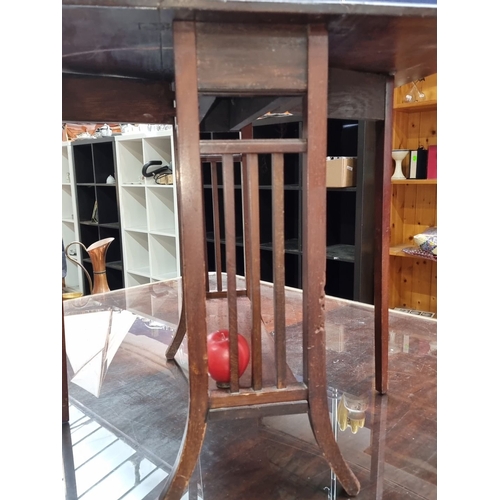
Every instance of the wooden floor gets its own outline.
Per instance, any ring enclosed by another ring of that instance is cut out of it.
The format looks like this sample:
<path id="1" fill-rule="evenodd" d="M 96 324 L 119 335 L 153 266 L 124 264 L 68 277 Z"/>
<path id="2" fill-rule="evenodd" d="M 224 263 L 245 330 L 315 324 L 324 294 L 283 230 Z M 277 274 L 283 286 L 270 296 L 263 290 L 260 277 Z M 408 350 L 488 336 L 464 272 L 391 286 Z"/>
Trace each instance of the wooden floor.
<path id="1" fill-rule="evenodd" d="M 158 294 L 158 284 L 154 294 L 145 301 L 133 292 L 127 292 L 127 308 L 135 314 L 130 320 L 131 325 L 108 366 L 102 364 L 102 374 L 89 374 L 99 380 L 93 390 L 81 376 L 73 378 L 80 348 L 70 323 L 67 334 L 70 386 L 70 423 L 63 426 L 63 453 L 67 500 L 156 499 L 176 459 L 186 422 L 188 399 L 185 350 L 181 347 L 175 362 L 166 362 L 164 353 L 172 337 L 177 312 L 171 313 L 171 305 L 177 302 L 174 288 Z M 374 391 L 373 334 L 373 307 L 331 298 L 326 299 L 326 312 L 328 393 L 334 429 L 342 452 L 361 484 L 360 500 L 437 499 L 436 382 L 437 353 L 435 320 L 393 312 L 390 316 L 389 393 L 383 397 Z M 223 500 L 306 500 L 348 498 L 335 481 L 313 438 L 306 413 L 287 416 L 225 421 L 210 421 L 200 460 L 185 499 Z M 287 291 L 287 362 L 297 378 L 301 377 L 300 309 L 295 292 Z M 272 318 L 267 308 L 269 298 L 263 293 L 263 323 L 272 333 Z M 347 413 L 354 403 L 363 411 Z M 112 291 L 108 300 L 116 307 Z M 71 305 L 66 305 L 66 313 L 70 315 Z"/>

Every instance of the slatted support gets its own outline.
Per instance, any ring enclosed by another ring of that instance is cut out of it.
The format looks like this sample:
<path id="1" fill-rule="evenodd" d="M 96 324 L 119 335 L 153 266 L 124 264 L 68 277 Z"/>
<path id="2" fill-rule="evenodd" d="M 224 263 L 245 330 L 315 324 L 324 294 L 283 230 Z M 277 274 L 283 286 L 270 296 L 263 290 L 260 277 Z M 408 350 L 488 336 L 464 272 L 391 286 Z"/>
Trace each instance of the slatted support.
<path id="1" fill-rule="evenodd" d="M 213 218 L 214 230 L 215 262 L 217 291 L 222 291 L 222 267 L 221 244 L 220 221 L 219 206 L 218 185 L 217 162 L 211 159 L 210 164 L 211 173 L 212 195 Z"/>
<path id="2" fill-rule="evenodd" d="M 239 360 L 238 352 L 237 323 L 236 267 L 236 247 L 235 224 L 234 174 L 234 168 L 232 154 L 226 154 L 222 156 L 223 178 L 224 210 L 226 251 L 227 297 L 229 325 L 230 365 L 230 388 L 231 392 L 238 392 L 239 386 L 238 364 Z"/>
<path id="3" fill-rule="evenodd" d="M 276 358 L 276 385 L 281 390 L 286 384 L 286 356 L 285 333 L 285 288 L 284 235 L 284 162 L 283 154 L 272 154 L 272 205 L 273 209 L 272 220 L 273 226 L 272 230 L 273 236 L 273 277 L 274 325 L 275 356 Z"/>
<path id="4" fill-rule="evenodd" d="M 252 366 L 252 387 L 256 390 L 262 389 L 262 352 L 260 323 L 261 319 L 260 274 L 260 256 L 259 211 L 258 172 L 258 155 L 248 153 L 245 157 L 242 167 L 243 199 L 244 206 L 245 252 L 246 275 L 248 295 L 252 309 L 252 330 L 251 334 Z"/>

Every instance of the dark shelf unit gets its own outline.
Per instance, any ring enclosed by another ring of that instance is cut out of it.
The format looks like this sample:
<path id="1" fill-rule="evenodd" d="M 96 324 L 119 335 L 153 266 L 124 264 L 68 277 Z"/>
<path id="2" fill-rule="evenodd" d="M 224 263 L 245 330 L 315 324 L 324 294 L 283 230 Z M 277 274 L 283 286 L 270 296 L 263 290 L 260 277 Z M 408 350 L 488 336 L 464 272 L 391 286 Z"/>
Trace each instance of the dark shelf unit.
<path id="1" fill-rule="evenodd" d="M 356 187 L 336 188 L 327 188 L 327 213 L 326 218 L 327 254 L 325 291 L 329 295 L 373 304 L 373 181 L 374 159 L 369 151 L 376 151 L 371 141 L 375 137 L 373 123 L 332 119 L 328 119 L 328 156 L 358 156 L 358 163 Z M 285 193 L 285 285 L 302 289 L 302 192 L 301 159 L 299 154 L 286 154 L 285 159 Z M 271 155 L 259 155 L 259 177 L 261 272 L 261 280 L 273 282 Z M 214 235 L 210 165 L 206 162 L 203 166 L 203 180 L 204 184 L 208 263 L 210 272 L 215 270 Z M 302 122 L 288 120 L 282 123 L 253 125 L 253 138 L 296 138 L 301 136 Z M 244 276 L 243 225 L 241 207 L 241 163 L 235 163 L 235 181 L 237 273 Z M 225 272 L 225 248 L 223 210 L 222 166 L 218 163 L 218 186 L 222 252 L 222 268 Z M 201 132 L 200 139 L 239 139 L 239 132 L 217 133 Z"/>
<path id="2" fill-rule="evenodd" d="M 108 138 L 86 139 L 76 140 L 72 144 L 76 189 L 77 218 L 79 226 L 81 243 L 87 247 L 99 240 L 111 237 L 115 239 L 109 246 L 106 256 L 106 271 L 108 283 L 111 290 L 119 289 L 124 287 L 123 265 L 119 205 L 117 185 L 115 143 L 112 137 Z M 83 264 L 91 276 L 93 271 L 90 259 L 83 251 Z M 84 279 L 85 295 L 90 293 L 89 284 L 86 279 Z M 106 180 L 111 175 L 115 180 L 115 184 L 107 184 Z M 94 211 L 97 202 L 97 209 Z"/>

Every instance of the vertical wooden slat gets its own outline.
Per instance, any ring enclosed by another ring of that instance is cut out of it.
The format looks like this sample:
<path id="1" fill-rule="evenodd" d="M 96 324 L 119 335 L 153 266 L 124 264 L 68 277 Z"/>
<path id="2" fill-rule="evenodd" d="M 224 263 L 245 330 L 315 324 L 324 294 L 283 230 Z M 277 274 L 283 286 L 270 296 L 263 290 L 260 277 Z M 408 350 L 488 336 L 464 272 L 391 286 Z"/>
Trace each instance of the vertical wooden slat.
<path id="1" fill-rule="evenodd" d="M 258 154 L 246 154 L 243 166 L 242 177 L 244 206 L 245 250 L 246 280 L 247 294 L 251 302 L 252 320 L 251 346 L 252 356 L 252 388 L 259 391 L 262 387 L 262 351 L 261 328 L 261 307 L 260 284 L 260 234 L 259 219 Z"/>
<path id="2" fill-rule="evenodd" d="M 385 93 L 381 98 L 385 98 L 385 120 L 377 124 L 377 152 L 375 183 L 375 237 L 374 274 L 374 293 L 375 349 L 375 386 L 377 391 L 382 394 L 387 393 L 388 383 L 388 339 L 389 317 L 388 313 L 389 301 L 389 275 L 390 223 L 391 179 L 393 171 L 392 148 L 392 115 L 394 92 L 394 79 L 388 76 Z"/>
<path id="3" fill-rule="evenodd" d="M 285 333 L 285 296 L 284 289 L 285 285 L 284 254 L 284 178 L 283 169 L 284 163 L 282 154 L 272 154 L 272 213 L 273 249 L 273 289 L 274 311 L 274 333 L 276 364 L 276 384 L 278 388 L 284 388 L 286 385 L 286 356 Z"/>
<path id="4" fill-rule="evenodd" d="M 205 243 L 204 248 L 204 257 L 206 264 L 205 285 L 205 289 L 207 293 L 210 291 L 209 268 L 208 270 L 208 245 L 206 229 L 206 222 L 204 225 L 204 239 Z M 203 220 L 206 221 L 206 213 L 205 198 L 205 194 L 204 189 L 202 193 L 203 203 Z M 200 164 L 200 169 L 203 170 L 202 164 Z"/>
<path id="5" fill-rule="evenodd" d="M 230 388 L 231 392 L 238 392 L 239 388 L 238 363 L 237 320 L 236 268 L 236 248 L 235 225 L 235 207 L 234 184 L 234 168 L 232 155 L 226 154 L 222 156 L 223 176 L 224 212 L 225 229 L 226 251 L 226 263 L 228 307 L 230 350 Z"/>
<path id="6" fill-rule="evenodd" d="M 220 223 L 219 198 L 218 195 L 218 184 L 217 165 L 216 161 L 210 161 L 211 171 L 212 196 L 213 212 L 214 237 L 215 253 L 216 273 L 217 291 L 222 291 L 222 267 L 221 246 Z"/>
<path id="7" fill-rule="evenodd" d="M 251 260 L 249 258 L 251 250 L 249 249 L 250 243 L 250 239 L 245 237 L 249 232 L 250 208 L 249 210 L 248 194 L 246 190 L 247 160 L 246 155 L 242 155 L 241 168 L 242 195 L 243 211 L 243 232 L 244 236 L 243 240 L 244 250 L 245 279 L 245 283 L 247 295 L 250 299 L 250 290 L 249 281 Z M 253 139 L 253 128 L 252 123 L 243 127 L 240 131 L 240 139 L 245 140 Z"/>

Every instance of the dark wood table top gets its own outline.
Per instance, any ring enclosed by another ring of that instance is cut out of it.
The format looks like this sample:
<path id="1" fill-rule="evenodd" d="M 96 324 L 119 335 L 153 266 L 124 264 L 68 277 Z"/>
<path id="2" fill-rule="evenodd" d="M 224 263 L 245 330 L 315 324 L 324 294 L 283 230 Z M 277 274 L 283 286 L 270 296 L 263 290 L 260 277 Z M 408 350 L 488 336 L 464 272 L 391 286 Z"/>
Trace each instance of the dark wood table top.
<path id="1" fill-rule="evenodd" d="M 396 86 L 437 72 L 437 4 L 436 0 L 404 1 L 394 0 L 378 4 L 364 0 L 346 1 L 289 0 L 285 2 L 258 0 L 251 1 L 235 0 L 170 0 L 166 1 L 146 0 L 62 0 L 62 73 L 126 77 L 174 82 L 172 22 L 177 19 L 222 23 L 262 23 L 285 24 L 315 22 L 327 23 L 329 33 L 329 67 L 382 74 L 394 75 Z"/>

